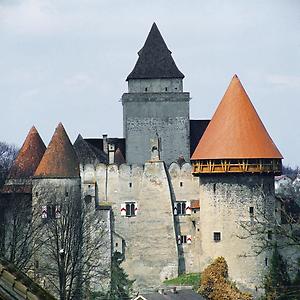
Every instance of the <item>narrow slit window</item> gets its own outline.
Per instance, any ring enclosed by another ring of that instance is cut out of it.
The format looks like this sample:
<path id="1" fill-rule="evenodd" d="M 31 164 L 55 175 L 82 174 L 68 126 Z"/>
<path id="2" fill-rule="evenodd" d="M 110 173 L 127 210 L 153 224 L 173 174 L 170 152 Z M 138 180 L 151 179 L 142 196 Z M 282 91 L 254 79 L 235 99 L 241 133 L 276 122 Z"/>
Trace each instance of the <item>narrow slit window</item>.
<path id="1" fill-rule="evenodd" d="M 254 213 L 254 207 L 249 207 L 249 211 L 250 217 L 253 217 Z"/>

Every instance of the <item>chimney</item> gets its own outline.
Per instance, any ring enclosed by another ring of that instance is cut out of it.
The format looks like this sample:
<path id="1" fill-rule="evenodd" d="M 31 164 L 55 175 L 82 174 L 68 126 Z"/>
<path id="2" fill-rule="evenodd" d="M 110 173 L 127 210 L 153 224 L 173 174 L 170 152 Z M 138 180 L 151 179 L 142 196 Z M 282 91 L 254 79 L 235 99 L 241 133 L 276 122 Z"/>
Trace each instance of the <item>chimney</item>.
<path id="1" fill-rule="evenodd" d="M 108 150 L 109 164 L 113 164 L 115 161 L 115 145 L 110 143 L 108 143 Z"/>
<path id="2" fill-rule="evenodd" d="M 107 155 L 108 153 L 108 143 L 107 134 L 103 134 L 102 137 L 103 135 L 103 150 Z"/>

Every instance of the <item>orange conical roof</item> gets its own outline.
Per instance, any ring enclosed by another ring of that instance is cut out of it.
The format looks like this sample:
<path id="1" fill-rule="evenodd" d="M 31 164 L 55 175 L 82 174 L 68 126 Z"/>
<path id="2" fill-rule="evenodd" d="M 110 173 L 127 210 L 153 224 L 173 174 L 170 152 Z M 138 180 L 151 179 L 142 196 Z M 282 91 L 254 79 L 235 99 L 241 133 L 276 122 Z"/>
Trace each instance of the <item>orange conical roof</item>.
<path id="1" fill-rule="evenodd" d="M 11 168 L 9 174 L 8 179 L 16 179 L 27 178 L 32 177 L 34 173 L 39 164 L 46 149 L 45 145 L 42 140 L 38 132 L 34 126 L 30 130 Z"/>
<path id="2" fill-rule="evenodd" d="M 232 79 L 228 88 L 212 119 L 202 137 L 192 156 L 191 160 L 222 159 L 258 159 L 262 158 L 277 159 L 281 159 L 282 155 L 279 151 L 269 135 L 258 115 L 238 77 L 235 75 Z"/>
<path id="3" fill-rule="evenodd" d="M 79 166 L 76 154 L 71 143 L 67 134 L 62 124 L 60 122 L 55 131 L 44 155 L 34 175 L 37 177 L 56 178 L 60 178 L 79 177 Z"/>

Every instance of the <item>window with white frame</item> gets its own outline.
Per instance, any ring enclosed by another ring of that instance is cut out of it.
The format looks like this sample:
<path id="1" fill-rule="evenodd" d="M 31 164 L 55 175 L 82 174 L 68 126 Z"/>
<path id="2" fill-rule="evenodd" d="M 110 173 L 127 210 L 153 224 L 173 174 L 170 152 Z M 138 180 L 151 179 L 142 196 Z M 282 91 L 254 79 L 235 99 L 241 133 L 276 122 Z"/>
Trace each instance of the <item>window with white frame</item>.
<path id="1" fill-rule="evenodd" d="M 131 217 L 136 216 L 136 203 L 134 202 L 126 202 L 125 205 L 126 213 L 126 217 Z"/>
<path id="2" fill-rule="evenodd" d="M 176 203 L 177 215 L 185 215 L 186 213 L 186 203 L 185 201 L 181 201 Z"/>

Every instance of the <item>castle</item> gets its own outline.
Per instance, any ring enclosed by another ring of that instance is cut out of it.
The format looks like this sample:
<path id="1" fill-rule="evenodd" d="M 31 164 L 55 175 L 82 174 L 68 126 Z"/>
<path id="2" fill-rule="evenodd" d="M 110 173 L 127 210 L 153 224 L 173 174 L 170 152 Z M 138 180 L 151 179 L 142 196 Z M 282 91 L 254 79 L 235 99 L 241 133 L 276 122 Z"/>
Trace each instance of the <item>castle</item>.
<path id="1" fill-rule="evenodd" d="M 23 186 L 16 192 L 28 195 L 34 206 L 40 207 L 41 217 L 46 219 L 56 214 L 61 214 L 58 207 L 52 207 L 53 198 L 77 197 L 95 204 L 98 217 L 104 220 L 107 228 L 106 241 L 109 246 L 105 254 L 108 261 L 115 250 L 125 256 L 122 265 L 140 290 L 155 289 L 165 280 L 175 277 L 184 272 L 200 272 L 217 256 L 224 256 L 229 266 L 229 275 L 240 287 L 256 292 L 260 287 L 262 278 L 268 266 L 269 251 L 256 253 L 255 248 L 258 241 L 255 237 L 243 238 L 244 231 L 240 224 L 252 224 L 261 211 L 272 214 L 275 209 L 274 175 L 280 174 L 282 157 L 263 125 L 238 77 L 234 76 L 211 120 L 190 120 L 189 111 L 190 94 L 183 89 L 183 75 L 177 67 L 157 27 L 154 23 L 143 47 L 138 53 L 138 59 L 134 68 L 127 78 L 128 90 L 122 97 L 124 138 L 111 138 L 104 134 L 102 138 L 84 139 L 79 135 L 73 146 L 63 127 L 59 123 L 47 149 L 35 128 L 31 129 L 11 170 L 3 192 L 8 194 L 18 186 Z"/>

